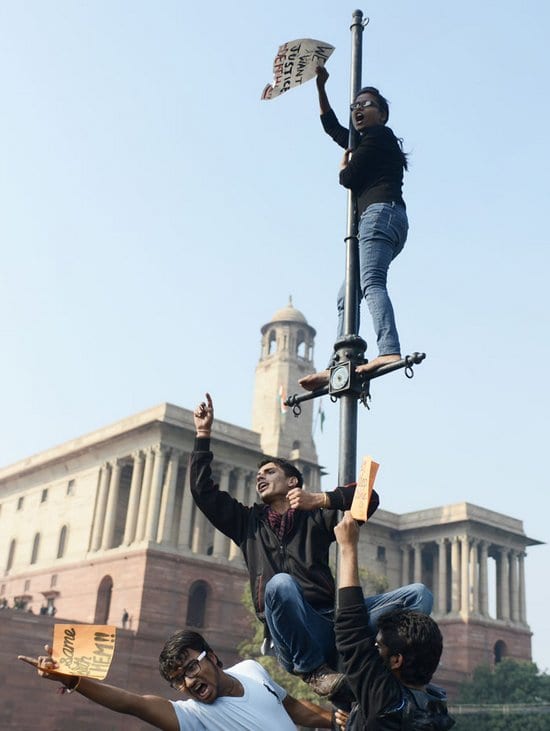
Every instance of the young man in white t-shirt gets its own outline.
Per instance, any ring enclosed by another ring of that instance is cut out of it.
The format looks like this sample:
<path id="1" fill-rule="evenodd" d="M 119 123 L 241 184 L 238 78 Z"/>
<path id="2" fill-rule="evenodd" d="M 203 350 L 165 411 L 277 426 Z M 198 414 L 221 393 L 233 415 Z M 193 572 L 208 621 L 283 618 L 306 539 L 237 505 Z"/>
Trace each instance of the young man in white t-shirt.
<path id="1" fill-rule="evenodd" d="M 46 646 L 46 655 L 35 658 L 19 656 L 20 659 L 36 667 L 41 677 L 61 682 L 67 692 L 76 691 L 90 700 L 117 712 L 135 716 L 164 731 L 265 731 L 295 731 L 296 725 L 314 728 L 332 728 L 332 712 L 310 702 L 295 699 L 276 683 L 260 664 L 251 660 L 245 660 L 224 671 L 221 661 L 201 635 L 191 631 L 180 631 L 169 638 L 161 653 L 159 661 L 161 674 L 174 688 L 183 692 L 187 700 L 171 701 L 155 695 L 140 695 L 88 678 L 63 674 L 58 671 L 58 664 L 52 659 L 50 646 Z"/>

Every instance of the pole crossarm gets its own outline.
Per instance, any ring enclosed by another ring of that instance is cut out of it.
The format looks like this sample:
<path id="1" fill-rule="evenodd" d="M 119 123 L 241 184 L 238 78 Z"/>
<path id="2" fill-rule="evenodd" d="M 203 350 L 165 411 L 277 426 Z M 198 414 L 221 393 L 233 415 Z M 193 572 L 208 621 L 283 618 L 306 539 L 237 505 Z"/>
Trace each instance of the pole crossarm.
<path id="1" fill-rule="evenodd" d="M 426 353 L 414 352 L 397 361 L 382 365 L 370 372 L 359 374 L 353 374 L 349 388 L 339 394 L 332 391 L 328 385 L 314 391 L 301 394 L 292 394 L 284 401 L 284 405 L 290 407 L 295 417 L 300 416 L 302 410 L 300 404 L 304 402 L 330 394 L 331 399 L 335 400 L 342 395 L 353 395 L 367 406 L 365 396 L 368 395 L 368 385 L 370 381 L 398 370 L 404 369 L 406 377 L 410 379 L 414 376 L 413 366 L 422 363 L 426 357 Z M 337 365 L 344 365 L 342 362 Z"/>

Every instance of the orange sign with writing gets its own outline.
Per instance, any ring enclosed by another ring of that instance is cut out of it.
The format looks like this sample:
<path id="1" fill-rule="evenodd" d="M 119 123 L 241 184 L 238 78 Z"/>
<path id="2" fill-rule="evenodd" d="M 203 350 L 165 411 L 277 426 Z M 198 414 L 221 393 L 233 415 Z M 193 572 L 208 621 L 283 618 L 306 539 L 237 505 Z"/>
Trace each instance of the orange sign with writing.
<path id="1" fill-rule="evenodd" d="M 52 657 L 59 663 L 58 672 L 66 674 L 104 680 L 109 669 L 114 654 L 116 630 L 114 626 L 101 625 L 61 624 L 54 625 L 53 650 Z"/>
<path id="2" fill-rule="evenodd" d="M 354 519 L 361 522 L 366 522 L 368 515 L 368 508 L 376 476 L 379 466 L 372 458 L 367 456 L 363 460 L 351 508 L 351 514 Z"/>

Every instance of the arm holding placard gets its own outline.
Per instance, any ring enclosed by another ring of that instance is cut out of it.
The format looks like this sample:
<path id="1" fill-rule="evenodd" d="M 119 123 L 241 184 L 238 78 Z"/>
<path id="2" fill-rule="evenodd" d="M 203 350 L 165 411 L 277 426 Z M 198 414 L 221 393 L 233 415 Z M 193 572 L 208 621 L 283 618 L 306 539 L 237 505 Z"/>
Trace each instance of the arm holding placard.
<path id="1" fill-rule="evenodd" d="M 75 691 L 94 702 L 116 712 L 134 716 L 164 731 L 179 731 L 179 724 L 172 703 L 168 700 L 158 696 L 136 694 L 90 678 L 65 674 L 57 671 L 59 665 L 52 657 L 52 647 L 45 645 L 46 654 L 36 658 L 18 655 L 19 659 L 37 668 L 38 674 L 45 679 L 60 682 L 62 686 L 62 691 L 71 692 Z"/>
<path id="2" fill-rule="evenodd" d="M 378 505 L 378 499 L 376 494 L 373 490 L 375 479 L 380 465 L 374 461 L 371 457 L 367 456 L 363 460 L 353 499 L 351 506 L 351 516 L 360 523 L 366 522 L 368 518 L 372 515 L 373 491 L 376 498 L 376 505 Z"/>

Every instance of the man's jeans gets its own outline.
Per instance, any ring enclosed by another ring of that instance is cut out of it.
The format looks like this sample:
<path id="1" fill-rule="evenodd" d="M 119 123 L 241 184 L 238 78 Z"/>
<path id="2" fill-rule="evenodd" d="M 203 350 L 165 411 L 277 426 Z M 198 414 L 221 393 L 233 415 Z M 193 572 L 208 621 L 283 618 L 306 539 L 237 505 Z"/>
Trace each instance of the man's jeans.
<path id="1" fill-rule="evenodd" d="M 300 586 L 290 574 L 280 573 L 270 579 L 266 586 L 265 595 L 265 616 L 279 662 L 288 672 L 301 674 L 311 672 L 326 662 L 335 669 L 336 665 L 336 654 L 334 630 L 334 609 L 317 611 L 305 600 Z M 386 593 L 366 598 L 365 604 L 369 612 L 369 629 L 375 636 L 378 618 L 392 610 L 403 608 L 430 614 L 433 604 L 433 595 L 427 587 L 419 583 L 414 583 Z"/>
<path id="2" fill-rule="evenodd" d="M 405 207 L 394 202 L 372 204 L 363 212 L 358 225 L 359 269 L 358 285 L 362 297 L 366 299 L 370 311 L 377 340 L 379 355 L 401 354 L 400 346 L 392 304 L 387 291 L 387 275 L 390 264 L 403 249 L 408 234 L 408 221 Z M 344 334 L 344 308 L 345 282 L 339 291 L 337 305 L 338 318 L 337 339 Z"/>

